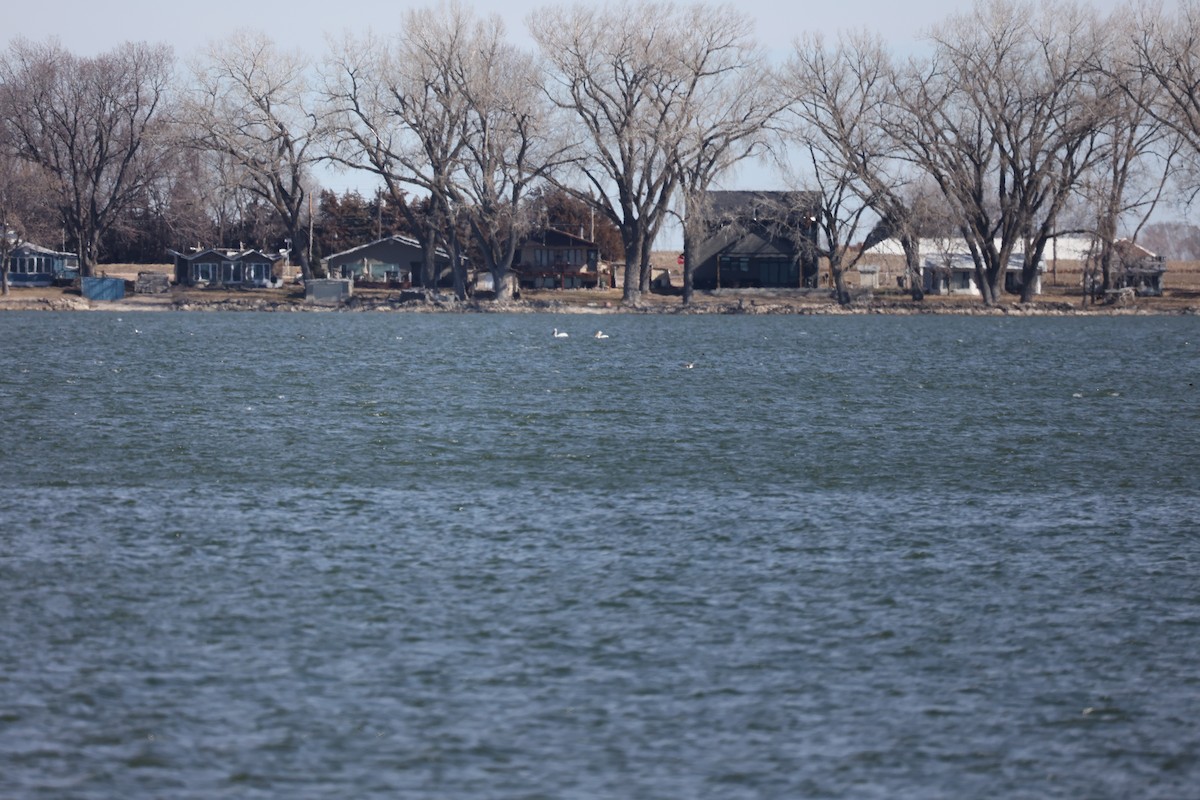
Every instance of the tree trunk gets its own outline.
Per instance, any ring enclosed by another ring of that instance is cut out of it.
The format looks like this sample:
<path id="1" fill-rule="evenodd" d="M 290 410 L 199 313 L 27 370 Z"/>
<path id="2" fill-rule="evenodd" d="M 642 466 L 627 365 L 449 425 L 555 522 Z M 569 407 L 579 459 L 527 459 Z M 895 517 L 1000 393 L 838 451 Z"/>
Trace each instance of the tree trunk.
<path id="1" fill-rule="evenodd" d="M 844 306 L 849 304 L 851 300 L 850 295 L 846 286 L 844 272 L 840 263 L 836 263 L 831 260 L 830 265 L 830 271 L 834 286 L 834 292 L 838 304 Z"/>
<path id="2" fill-rule="evenodd" d="M 923 301 L 925 294 L 921 279 L 919 243 L 911 237 L 901 237 L 901 243 L 905 256 L 906 276 L 910 284 L 909 288 L 912 300 L 918 302 Z"/>
<path id="3" fill-rule="evenodd" d="M 1099 226 L 1098 236 L 1101 248 L 1100 256 L 1101 284 L 1099 296 L 1103 298 L 1109 290 L 1113 289 L 1112 282 L 1113 242 L 1116 235 L 1115 215 L 1108 215 Z"/>
<path id="4" fill-rule="evenodd" d="M 986 284 L 988 288 L 988 298 L 985 302 L 989 305 L 995 306 L 1000 304 L 1004 291 L 1004 269 L 988 268 Z"/>
<path id="5" fill-rule="evenodd" d="M 996 299 L 991 282 L 989 270 L 977 263 L 975 269 L 975 277 L 983 304 L 989 307 L 996 305 Z"/>
<path id="6" fill-rule="evenodd" d="M 697 239 L 695 233 L 689 231 L 686 224 L 684 234 L 682 304 L 686 306 L 691 303 L 694 291 L 694 267 L 695 263 L 694 252 Z"/>
<path id="7" fill-rule="evenodd" d="M 627 260 L 624 273 L 624 283 L 622 300 L 626 305 L 636 306 L 639 304 L 641 296 L 640 281 L 640 270 L 636 260 L 629 260 L 629 255 L 627 250 Z"/>
<path id="8" fill-rule="evenodd" d="M 1106 242 L 1102 244 L 1100 268 L 1101 270 L 1101 283 L 1099 297 L 1105 297 L 1107 292 L 1112 289 L 1112 248 L 1110 243 Z"/>
<path id="9" fill-rule="evenodd" d="M 1049 220 L 1054 219 L 1051 215 L 1044 224 L 1034 240 L 1026 244 L 1026 249 L 1022 264 L 1020 303 L 1032 303 L 1037 292 L 1039 273 L 1039 266 L 1043 261 L 1046 245 L 1050 238 L 1051 225 Z"/>
<path id="10" fill-rule="evenodd" d="M 510 302 L 513 298 L 512 281 L 511 277 L 514 274 L 511 269 L 496 264 L 492 264 L 489 269 L 492 276 L 493 288 L 495 296 L 495 301 L 499 303 Z"/>
<path id="11" fill-rule="evenodd" d="M 638 305 L 641 295 L 641 272 L 640 267 L 641 249 L 640 242 L 636 237 L 628 236 L 623 237 L 625 260 L 626 260 L 622 301 L 626 304 L 634 306 Z"/>
<path id="12" fill-rule="evenodd" d="M 436 251 L 436 240 L 427 229 L 426 235 L 421 243 L 423 256 L 420 280 L 420 286 L 429 291 L 436 291 L 437 276 Z"/>
<path id="13" fill-rule="evenodd" d="M 688 251 L 685 247 L 682 295 L 682 304 L 686 306 L 690 304 L 692 300 L 694 292 L 694 271 Z"/>
<path id="14" fill-rule="evenodd" d="M 1027 266 L 1023 267 L 1022 274 L 1021 303 L 1032 303 L 1036 295 L 1036 288 L 1038 276 L 1037 263 L 1035 262 L 1031 267 Z"/>
<path id="15" fill-rule="evenodd" d="M 312 267 L 307 244 L 307 234 L 297 222 L 288 226 L 288 234 L 301 269 L 302 278 L 307 282 L 315 277 Z"/>
<path id="16" fill-rule="evenodd" d="M 95 276 L 98 247 L 97 237 L 94 231 L 85 232 L 79 232 L 78 237 L 79 245 L 80 277 L 91 277 Z"/>

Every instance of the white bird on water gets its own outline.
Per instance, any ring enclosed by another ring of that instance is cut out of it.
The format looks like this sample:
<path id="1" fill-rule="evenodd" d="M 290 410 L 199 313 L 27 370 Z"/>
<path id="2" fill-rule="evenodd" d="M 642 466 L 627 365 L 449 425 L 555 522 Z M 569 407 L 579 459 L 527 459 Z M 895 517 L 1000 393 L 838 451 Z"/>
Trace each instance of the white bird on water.
<path id="1" fill-rule="evenodd" d="M 553 328 L 553 338 L 568 338 L 569 334 L 564 331 L 559 331 L 557 328 Z"/>
<path id="2" fill-rule="evenodd" d="M 594 334 L 594 338 L 599 339 L 608 339 L 609 335 L 604 333 L 600 330 L 596 330 L 598 331 Z"/>

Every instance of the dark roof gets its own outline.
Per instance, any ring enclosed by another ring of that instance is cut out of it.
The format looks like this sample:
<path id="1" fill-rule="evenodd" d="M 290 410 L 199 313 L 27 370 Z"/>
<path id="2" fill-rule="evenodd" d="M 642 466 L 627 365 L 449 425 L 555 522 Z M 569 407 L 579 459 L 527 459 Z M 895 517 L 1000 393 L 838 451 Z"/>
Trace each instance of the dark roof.
<path id="1" fill-rule="evenodd" d="M 820 193 L 807 191 L 719 190 L 706 193 L 705 202 L 713 216 L 779 217 L 781 211 L 785 213 L 813 212 L 820 206 Z"/>
<path id="2" fill-rule="evenodd" d="M 595 242 L 559 229 L 549 227 L 540 230 L 531 232 L 522 242 L 522 246 L 531 246 L 536 245 L 558 247 L 577 247 L 596 248 Z"/>
<path id="3" fill-rule="evenodd" d="M 415 248 L 421 249 L 421 244 L 416 238 L 397 234 L 385 237 L 342 251 L 326 256 L 324 260 L 340 259 L 383 244 L 392 242 Z M 447 258 L 446 253 L 440 248 L 436 249 L 437 254 Z"/>
<path id="4" fill-rule="evenodd" d="M 187 254 L 172 250 L 167 251 L 183 261 L 191 262 L 206 256 L 215 255 L 223 260 L 236 261 L 241 261 L 253 256 L 260 256 L 271 262 L 278 260 L 283 256 L 276 254 L 272 254 L 256 249 L 235 249 L 208 248 Z"/>

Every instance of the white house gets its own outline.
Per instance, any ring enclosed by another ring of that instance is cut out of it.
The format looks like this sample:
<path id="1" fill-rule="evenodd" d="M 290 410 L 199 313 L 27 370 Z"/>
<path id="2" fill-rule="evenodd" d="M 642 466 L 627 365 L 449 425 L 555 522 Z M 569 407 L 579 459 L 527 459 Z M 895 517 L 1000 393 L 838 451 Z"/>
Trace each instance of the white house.
<path id="1" fill-rule="evenodd" d="M 979 294 L 979 288 L 975 280 L 975 262 L 969 253 L 940 253 L 926 258 L 921 269 L 924 292 L 931 294 Z M 1005 291 L 1018 292 L 1021 284 L 1023 254 L 1013 254 L 1010 258 L 1006 270 L 1004 282 Z M 1034 294 L 1042 294 L 1041 276 L 1045 269 L 1045 264 L 1039 264 L 1038 273 L 1035 279 Z"/>
<path id="2" fill-rule="evenodd" d="M 921 271 L 924 290 L 930 294 L 978 294 L 979 290 L 975 280 L 975 264 L 965 239 L 952 237 L 930 237 L 919 240 L 919 252 L 923 260 Z M 1050 261 L 1083 261 L 1091 254 L 1092 237 L 1059 237 L 1048 244 L 1038 269 L 1034 293 L 1042 294 L 1041 277 Z M 1006 270 L 1005 287 L 1007 291 L 1019 291 L 1024 255 L 1023 250 L 1011 254 Z M 903 256 L 904 252 L 897 238 L 882 240 L 870 248 L 870 252 L 882 255 Z"/>

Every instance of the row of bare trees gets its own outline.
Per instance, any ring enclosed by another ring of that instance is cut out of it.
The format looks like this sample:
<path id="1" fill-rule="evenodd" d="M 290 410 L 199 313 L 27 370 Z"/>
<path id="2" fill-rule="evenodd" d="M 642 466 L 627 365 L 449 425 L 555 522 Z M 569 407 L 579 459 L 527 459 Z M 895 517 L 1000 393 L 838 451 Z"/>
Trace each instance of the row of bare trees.
<path id="1" fill-rule="evenodd" d="M 748 158 L 772 162 L 821 232 L 813 246 L 828 266 L 839 298 L 848 298 L 844 276 L 862 255 L 863 238 L 898 237 L 915 278 L 922 236 L 959 235 L 973 254 L 984 303 L 999 301 L 1010 258 L 1020 252 L 1026 300 L 1047 244 L 1066 231 L 1096 233 L 1106 281 L 1114 238 L 1142 223 L 1170 185 L 1193 195 L 1200 186 L 1199 1 L 1184 0 L 1174 9 L 1138 4 L 1105 14 L 1064 1 L 1036 6 L 1016 0 L 983 0 L 931 30 L 922 55 L 899 59 L 877 35 L 850 32 L 833 41 L 802 34 L 785 63 L 773 63 L 753 36 L 752 20 L 731 7 L 647 2 L 546 8 L 529 19 L 534 53 L 510 42 L 501 20 L 455 2 L 405 12 L 393 37 L 344 35 L 320 59 L 284 51 L 262 34 L 242 31 L 191 60 L 182 81 L 166 47 L 128 44 L 94 58 L 75 57 L 57 45 L 16 39 L 0 57 L 0 196 L 9 245 L 49 209 L 79 252 L 85 275 L 95 266 L 104 237 L 135 208 L 161 207 L 181 248 L 199 238 L 198 214 L 224 237 L 245 235 L 249 215 L 267 213 L 308 275 L 309 231 L 319 163 L 362 173 L 378 186 L 426 252 L 423 284 L 432 285 L 438 248 L 455 255 L 457 293 L 466 292 L 459 255 L 468 252 L 490 271 L 503 299 L 518 245 L 537 218 L 537 201 L 550 187 L 583 203 L 620 233 L 625 263 L 624 299 L 633 304 L 649 286 L 650 249 L 673 217 L 682 224 L 686 258 L 684 301 L 690 300 L 692 253 L 706 231 L 705 195 Z M 39 175 L 44 191 L 22 192 Z M 799 209 L 785 209 L 780 219 L 797 219 Z"/>
<path id="2" fill-rule="evenodd" d="M 873 209 L 888 233 L 901 239 L 911 269 L 918 265 L 917 243 L 922 236 L 958 234 L 972 253 L 983 302 L 990 304 L 1000 299 L 1010 258 L 1020 252 L 1022 300 L 1030 300 L 1043 254 L 1054 237 L 1066 233 L 1094 233 L 1107 289 L 1114 243 L 1122 224 L 1137 230 L 1146 221 L 1173 175 L 1183 192 L 1197 191 L 1194 167 L 1200 151 L 1196 134 L 1197 4 L 1187 0 L 1172 14 L 1153 6 L 1127 7 L 1105 16 L 1088 7 L 1062 3 L 1040 6 L 995 0 L 950 18 L 931 32 L 929 54 L 902 62 L 891 57 L 877 37 L 847 34 L 830 46 L 817 36 L 802 39 L 789 66 L 799 138 L 820 192 L 826 256 L 841 293 L 841 268 L 862 255 L 848 244 L 861 235 L 862 207 Z"/>

